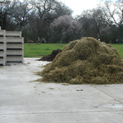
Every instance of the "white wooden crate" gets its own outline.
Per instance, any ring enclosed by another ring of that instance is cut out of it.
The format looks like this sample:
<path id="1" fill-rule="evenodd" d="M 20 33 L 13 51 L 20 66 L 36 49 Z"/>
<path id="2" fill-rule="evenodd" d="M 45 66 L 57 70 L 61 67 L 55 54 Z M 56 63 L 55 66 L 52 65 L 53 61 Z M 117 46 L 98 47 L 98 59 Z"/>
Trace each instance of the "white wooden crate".
<path id="1" fill-rule="evenodd" d="M 24 47 L 23 42 L 24 44 L 24 38 L 20 36 L 22 35 L 21 32 L 17 31 L 10 31 L 0 30 L 0 66 L 1 64 L 4 65 L 9 62 L 14 63 L 23 62 L 23 52 L 24 48 L 22 47 Z"/>

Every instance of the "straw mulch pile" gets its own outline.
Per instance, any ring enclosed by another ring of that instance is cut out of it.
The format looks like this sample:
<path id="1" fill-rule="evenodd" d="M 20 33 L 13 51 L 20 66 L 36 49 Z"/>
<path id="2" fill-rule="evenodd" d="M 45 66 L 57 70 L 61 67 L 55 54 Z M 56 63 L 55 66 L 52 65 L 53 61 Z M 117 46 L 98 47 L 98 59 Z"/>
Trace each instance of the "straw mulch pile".
<path id="1" fill-rule="evenodd" d="M 41 72 L 37 73 L 44 77 L 42 77 L 41 81 L 52 82 L 76 84 L 108 84 L 119 83 L 123 83 L 123 61 L 120 57 L 117 51 L 110 46 L 112 45 L 107 45 L 107 44 L 96 40 L 96 39 L 90 37 L 86 37 L 79 40 L 73 41 L 64 47 L 63 51 L 56 56 L 52 63 L 46 65 L 44 70 L 40 73 Z"/>

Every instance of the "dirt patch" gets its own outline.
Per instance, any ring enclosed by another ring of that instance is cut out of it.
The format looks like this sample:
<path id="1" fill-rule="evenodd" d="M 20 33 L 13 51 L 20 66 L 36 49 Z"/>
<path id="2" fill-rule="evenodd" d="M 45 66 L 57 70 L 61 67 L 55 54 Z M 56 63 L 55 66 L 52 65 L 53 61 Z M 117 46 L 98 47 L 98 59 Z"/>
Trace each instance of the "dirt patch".
<path id="1" fill-rule="evenodd" d="M 118 53 L 111 45 L 106 45 L 108 44 L 99 41 L 93 38 L 87 37 L 86 37 L 79 40 L 73 41 L 64 47 L 63 51 L 56 56 L 52 63 L 46 65 L 44 70 L 40 73 L 40 71 L 38 74 L 44 77 L 41 80 L 41 81 L 52 82 L 76 84 L 108 84 L 119 83 L 123 83 L 123 61 L 120 57 Z"/>
<path id="2" fill-rule="evenodd" d="M 56 56 L 58 53 L 62 52 L 62 50 L 58 49 L 57 50 L 53 50 L 51 54 L 43 57 L 37 61 L 53 61 L 53 60 Z"/>

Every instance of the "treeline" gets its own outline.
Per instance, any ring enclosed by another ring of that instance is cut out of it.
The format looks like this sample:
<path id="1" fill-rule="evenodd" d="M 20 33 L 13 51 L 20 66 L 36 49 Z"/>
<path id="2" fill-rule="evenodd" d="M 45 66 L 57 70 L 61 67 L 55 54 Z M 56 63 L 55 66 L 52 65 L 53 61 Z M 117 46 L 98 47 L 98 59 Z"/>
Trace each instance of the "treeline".
<path id="1" fill-rule="evenodd" d="M 82 37 L 93 37 L 98 39 L 99 40 L 104 41 L 108 43 L 122 43 L 123 41 L 123 0 L 119 0 L 115 2 L 108 1 L 101 3 L 103 4 L 100 3 L 99 7 L 91 10 L 87 10 L 82 12 L 82 14 L 74 18 L 72 16 L 72 10 L 64 4 L 55 0 L 35 0 L 37 1 L 30 0 L 26 0 L 22 2 L 18 0 L 13 0 L 12 2 L 8 1 L 9 2 L 1 2 L 0 5 L 0 25 L 2 29 L 14 31 L 17 30 L 22 31 L 25 39 L 25 42 L 37 42 L 58 43 L 67 43 L 73 40 L 79 39 Z"/>

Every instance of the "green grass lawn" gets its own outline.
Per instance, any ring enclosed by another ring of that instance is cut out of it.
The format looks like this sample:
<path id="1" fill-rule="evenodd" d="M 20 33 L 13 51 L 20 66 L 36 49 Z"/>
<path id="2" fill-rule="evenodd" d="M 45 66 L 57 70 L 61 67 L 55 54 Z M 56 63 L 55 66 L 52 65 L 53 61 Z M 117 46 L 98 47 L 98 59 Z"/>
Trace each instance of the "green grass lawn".
<path id="1" fill-rule="evenodd" d="M 24 46 L 24 57 L 39 57 L 39 58 L 45 55 L 49 55 L 53 50 L 59 49 L 63 49 L 63 47 L 67 44 L 61 44 L 57 43 L 55 44 L 41 43 L 25 43 Z M 123 58 L 123 44 L 111 44 L 113 48 L 114 48 L 118 51 L 119 55 Z"/>
<path id="2" fill-rule="evenodd" d="M 55 44 L 41 43 L 25 43 L 24 46 L 24 57 L 39 57 L 40 59 L 41 56 L 48 55 L 54 50 L 59 49 L 63 49 L 63 47 L 67 44 L 61 44 L 57 43 Z"/>
<path id="3" fill-rule="evenodd" d="M 113 48 L 115 48 L 118 52 L 122 59 L 123 59 L 123 44 L 111 44 Z"/>

